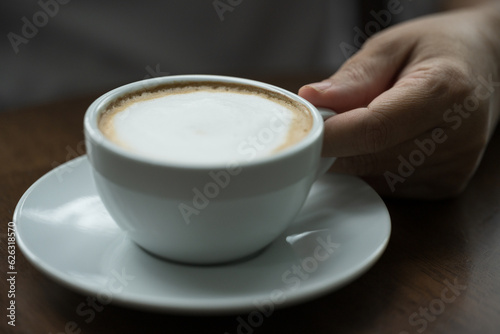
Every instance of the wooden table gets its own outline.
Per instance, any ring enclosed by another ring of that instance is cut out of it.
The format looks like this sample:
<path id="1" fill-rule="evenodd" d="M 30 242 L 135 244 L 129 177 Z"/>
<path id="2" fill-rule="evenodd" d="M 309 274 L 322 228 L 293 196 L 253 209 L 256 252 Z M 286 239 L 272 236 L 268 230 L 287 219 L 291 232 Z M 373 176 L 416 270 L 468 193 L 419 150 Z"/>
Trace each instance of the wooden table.
<path id="1" fill-rule="evenodd" d="M 260 326 L 250 329 L 254 333 L 453 333 L 500 333 L 500 131 L 496 132 L 481 165 L 466 191 L 457 199 L 431 202 L 406 200 L 385 200 L 392 219 L 392 235 L 387 249 L 380 260 L 365 274 L 344 288 L 303 304 L 278 310 L 264 320 Z M 17 202 L 31 184 L 54 167 L 84 153 L 82 119 L 86 108 L 96 96 L 92 96 L 0 113 L 0 221 L 2 270 L 0 296 L 2 308 L 0 333 L 237 333 L 238 317 L 246 320 L 247 314 L 222 316 L 183 316 L 145 312 L 107 304 L 89 323 L 79 321 L 76 328 L 67 325 L 77 317 L 74 310 L 86 298 L 61 286 L 39 272 L 25 259 L 18 248 L 16 252 L 16 327 L 8 326 L 9 283 L 7 273 L 7 231 Z M 283 78 L 269 81 L 295 92 L 301 84 L 318 78 Z"/>

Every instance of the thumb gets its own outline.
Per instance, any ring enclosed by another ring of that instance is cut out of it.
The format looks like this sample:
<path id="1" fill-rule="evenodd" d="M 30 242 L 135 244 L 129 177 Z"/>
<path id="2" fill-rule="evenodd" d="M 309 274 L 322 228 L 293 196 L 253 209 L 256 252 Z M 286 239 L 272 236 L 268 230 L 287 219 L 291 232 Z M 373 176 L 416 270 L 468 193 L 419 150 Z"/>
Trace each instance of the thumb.
<path id="1" fill-rule="evenodd" d="M 412 43 L 405 43 L 401 45 L 395 40 L 386 40 L 386 35 L 379 35 L 365 43 L 362 49 L 347 61 L 337 72 L 327 79 L 301 87 L 298 94 L 316 106 L 327 107 L 339 112 L 367 106 L 373 99 L 392 86 L 400 69 L 406 60 Z"/>

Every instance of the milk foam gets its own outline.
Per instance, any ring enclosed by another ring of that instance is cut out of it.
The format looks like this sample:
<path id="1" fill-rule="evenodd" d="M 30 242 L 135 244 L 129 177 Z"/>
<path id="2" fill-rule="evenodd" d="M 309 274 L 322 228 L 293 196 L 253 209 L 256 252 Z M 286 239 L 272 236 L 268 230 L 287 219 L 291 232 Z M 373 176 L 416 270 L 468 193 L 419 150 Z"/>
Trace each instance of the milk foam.
<path id="1" fill-rule="evenodd" d="M 297 113 L 283 103 L 255 94 L 202 90 L 183 93 L 166 95 L 150 99 L 133 102 L 117 113 L 109 120 L 113 135 L 110 139 L 133 151 L 159 160 L 186 163 L 222 163 L 247 161 L 271 154 L 286 145 L 289 132 Z"/>

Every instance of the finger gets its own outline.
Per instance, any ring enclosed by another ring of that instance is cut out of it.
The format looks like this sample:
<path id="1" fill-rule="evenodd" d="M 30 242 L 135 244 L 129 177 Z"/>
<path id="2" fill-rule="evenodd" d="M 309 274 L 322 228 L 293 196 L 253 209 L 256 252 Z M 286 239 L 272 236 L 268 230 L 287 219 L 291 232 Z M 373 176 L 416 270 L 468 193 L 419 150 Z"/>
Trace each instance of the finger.
<path id="1" fill-rule="evenodd" d="M 305 85 L 299 91 L 299 95 L 306 99 L 316 106 L 327 107 L 339 112 L 343 112 L 352 109 L 366 106 L 377 96 L 390 87 L 411 50 L 412 45 L 409 41 L 400 47 L 393 47 L 392 44 L 397 42 L 382 35 L 382 38 L 376 38 L 369 40 L 361 50 L 347 61 L 335 74 L 321 82 Z"/>
<path id="2" fill-rule="evenodd" d="M 440 148 L 441 144 L 433 140 L 432 135 L 433 129 L 416 138 L 404 142 L 386 150 L 380 152 L 360 155 L 341 157 L 337 158 L 329 171 L 340 173 L 366 177 L 376 175 L 381 175 L 388 170 L 391 171 L 397 170 L 401 161 L 406 160 L 412 164 L 420 166 L 428 163 L 436 157 L 433 157 L 436 150 Z"/>
<path id="3" fill-rule="evenodd" d="M 482 145 L 479 140 L 475 141 L 468 139 L 464 140 L 464 136 L 450 129 L 446 134 L 437 138 L 433 136 L 434 130 L 387 150 L 375 154 L 338 158 L 335 162 L 330 171 L 340 173 L 360 176 L 366 181 L 380 194 L 388 196 L 423 198 L 442 198 L 459 194 L 463 189 L 476 170 L 483 151 L 476 149 Z M 473 136 L 465 136 L 469 139 Z"/>
<path id="4" fill-rule="evenodd" d="M 458 98 L 456 94 L 460 89 L 450 94 L 457 72 L 442 64 L 429 64 L 435 67 L 441 69 L 435 73 L 428 73 L 414 72 L 399 80 L 393 87 L 376 97 L 368 106 L 351 110 L 337 115 L 325 121 L 325 130 L 323 150 L 323 155 L 340 157 L 376 153 L 418 136 L 433 128 L 442 126 L 447 127 L 445 120 L 445 112 L 452 107 L 454 102 L 463 101 L 463 91 L 458 101 L 453 100 Z"/>

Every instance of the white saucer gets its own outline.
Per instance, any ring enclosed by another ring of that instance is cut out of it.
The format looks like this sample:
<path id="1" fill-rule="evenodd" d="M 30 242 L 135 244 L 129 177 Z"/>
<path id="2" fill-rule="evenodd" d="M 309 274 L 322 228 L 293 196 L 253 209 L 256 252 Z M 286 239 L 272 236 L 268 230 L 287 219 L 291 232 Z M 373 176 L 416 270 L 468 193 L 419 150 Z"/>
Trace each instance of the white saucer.
<path id="1" fill-rule="evenodd" d="M 298 219 L 282 236 L 257 256 L 237 263 L 218 266 L 192 266 L 168 262 L 151 256 L 128 239 L 106 212 L 95 190 L 88 161 L 85 156 L 68 162 L 49 172 L 30 187 L 19 201 L 14 213 L 14 220 L 17 230 L 17 243 L 27 259 L 37 268 L 58 282 L 85 295 L 96 296 L 102 304 L 111 302 L 136 308 L 172 312 L 206 314 L 236 313 L 295 304 L 335 290 L 358 277 L 374 264 L 384 251 L 389 239 L 391 227 L 389 214 L 382 200 L 371 188 L 358 178 L 341 175 L 326 175 L 316 182 Z"/>

